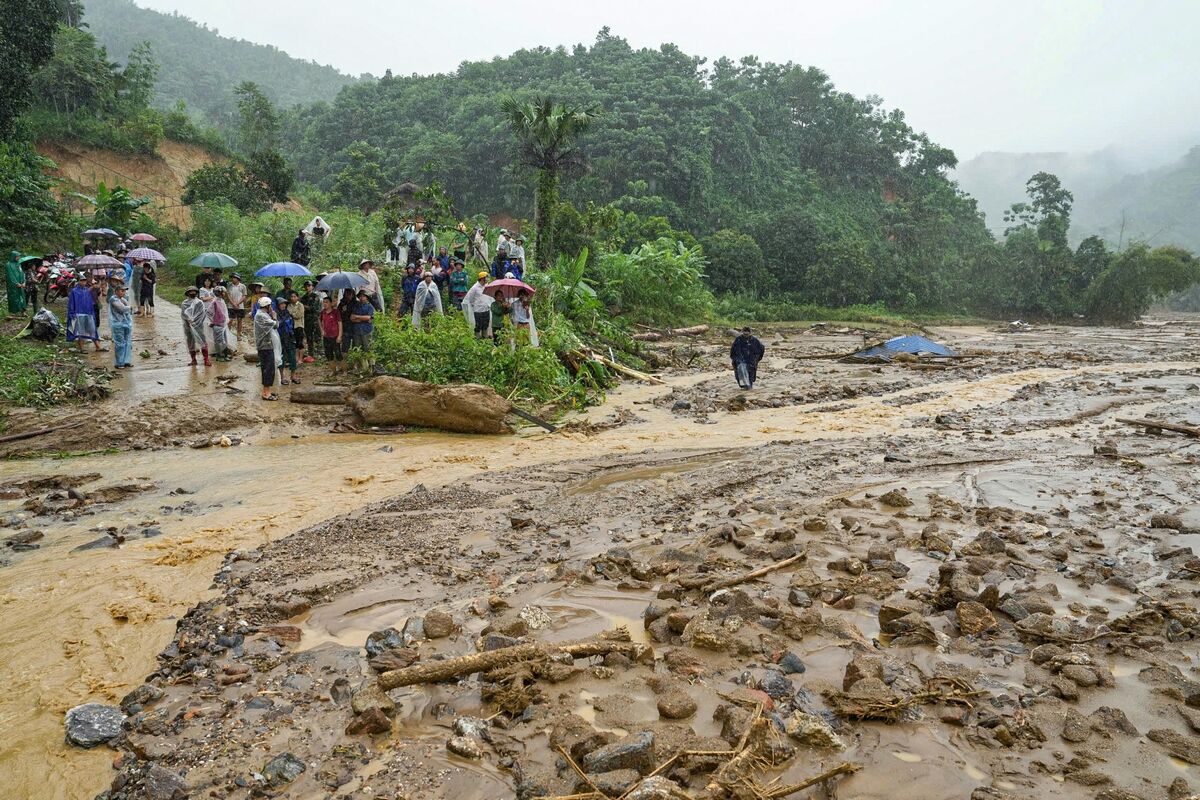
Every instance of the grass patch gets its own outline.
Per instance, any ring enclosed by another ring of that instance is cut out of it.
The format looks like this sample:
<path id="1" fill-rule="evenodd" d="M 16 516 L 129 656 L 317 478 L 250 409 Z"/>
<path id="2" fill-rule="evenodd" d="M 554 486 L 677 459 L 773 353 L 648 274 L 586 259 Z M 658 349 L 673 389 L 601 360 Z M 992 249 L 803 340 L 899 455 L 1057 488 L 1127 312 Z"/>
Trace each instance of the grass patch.
<path id="1" fill-rule="evenodd" d="M 6 405 L 46 408 L 78 399 L 78 381 L 84 376 L 84 365 L 74 348 L 0 335 L 0 402 Z"/>

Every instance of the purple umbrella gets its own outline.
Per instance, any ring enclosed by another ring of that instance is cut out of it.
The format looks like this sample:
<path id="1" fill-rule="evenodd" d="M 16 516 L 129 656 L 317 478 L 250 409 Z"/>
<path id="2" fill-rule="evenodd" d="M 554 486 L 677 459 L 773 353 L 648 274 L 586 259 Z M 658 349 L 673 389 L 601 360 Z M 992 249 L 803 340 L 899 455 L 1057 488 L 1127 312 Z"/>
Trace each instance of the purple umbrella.
<path id="1" fill-rule="evenodd" d="M 81 258 L 76 262 L 76 266 L 82 267 L 99 268 L 119 266 L 123 266 L 122 262 L 110 256 L 102 254 L 89 254 Z"/>
<path id="2" fill-rule="evenodd" d="M 165 256 L 158 251 L 151 248 L 142 247 L 134 249 L 126 254 L 127 258 L 134 260 L 147 260 L 165 262 L 166 260 Z"/>

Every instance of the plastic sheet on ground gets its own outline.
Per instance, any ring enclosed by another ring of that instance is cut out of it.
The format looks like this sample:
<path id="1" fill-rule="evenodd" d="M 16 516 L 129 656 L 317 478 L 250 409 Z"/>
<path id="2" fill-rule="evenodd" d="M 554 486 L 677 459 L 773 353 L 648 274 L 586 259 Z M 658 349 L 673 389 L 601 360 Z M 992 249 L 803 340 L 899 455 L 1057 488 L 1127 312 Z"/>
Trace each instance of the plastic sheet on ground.
<path id="1" fill-rule="evenodd" d="M 897 354 L 904 353 L 919 356 L 929 356 L 952 357 L 956 355 L 952 350 L 923 336 L 911 335 L 907 336 L 899 336 L 847 356 L 841 361 L 859 363 L 890 363 Z"/>

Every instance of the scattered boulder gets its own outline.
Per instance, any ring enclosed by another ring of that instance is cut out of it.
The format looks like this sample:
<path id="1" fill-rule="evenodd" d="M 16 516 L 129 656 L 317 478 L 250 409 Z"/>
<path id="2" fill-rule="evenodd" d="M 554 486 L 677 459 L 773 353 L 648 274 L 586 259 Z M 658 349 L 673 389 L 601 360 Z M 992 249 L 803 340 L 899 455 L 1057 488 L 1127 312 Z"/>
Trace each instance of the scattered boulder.
<path id="1" fill-rule="evenodd" d="M 593 786 L 606 796 L 612 798 L 620 797 L 627 790 L 640 780 L 640 774 L 634 769 L 621 769 L 597 774 L 590 774 L 587 781 L 579 777 L 574 790 L 579 793 L 589 792 Z"/>
<path id="2" fill-rule="evenodd" d="M 800 711 L 796 711 L 784 722 L 785 732 L 799 743 L 818 748 L 844 749 L 845 744 L 828 723 L 820 717 Z"/>
<path id="3" fill-rule="evenodd" d="M 92 748 L 110 741 L 121 734 L 125 715 L 120 708 L 97 703 L 88 703 L 71 708 L 66 714 L 65 722 L 66 728 L 66 738 L 69 743 L 84 748 Z"/>
<path id="4" fill-rule="evenodd" d="M 367 708 L 364 712 L 354 717 L 347 726 L 345 730 L 347 735 L 370 734 L 378 734 L 387 732 L 391 730 L 391 721 L 381 708 L 376 706 Z"/>
<path id="5" fill-rule="evenodd" d="M 682 690 L 674 689 L 659 697 L 657 701 L 657 708 L 661 717 L 674 720 L 683 719 L 693 716 L 697 709 L 697 703 L 692 697 Z"/>
<path id="6" fill-rule="evenodd" d="M 148 800 L 183 800 L 189 796 L 188 784 L 180 775 L 158 764 L 151 764 L 142 775 L 141 796 Z"/>
<path id="7" fill-rule="evenodd" d="M 637 786 L 624 795 L 625 800 L 688 800 L 691 796 L 682 790 L 678 784 L 661 776 L 654 776 L 645 779 Z"/>
<path id="8" fill-rule="evenodd" d="M 454 631 L 456 627 L 454 620 L 449 614 L 435 610 L 427 613 L 424 618 L 423 623 L 425 636 L 430 639 L 440 639 L 450 636 Z"/>
<path id="9" fill-rule="evenodd" d="M 655 768 L 654 736 L 652 732 L 646 731 L 625 737 L 595 750 L 585 755 L 581 767 L 590 774 L 609 772 L 621 769 L 634 769 L 643 775 Z"/>
<path id="10" fill-rule="evenodd" d="M 1187 736 L 1170 729 L 1153 729 L 1146 734 L 1149 739 L 1163 746 L 1173 756 L 1194 765 L 1200 765 L 1200 737 Z"/>
<path id="11" fill-rule="evenodd" d="M 963 635 L 975 636 L 996 626 L 998 622 L 986 606 L 978 602 L 972 601 L 959 602 L 956 608 L 959 628 Z"/>
<path id="12" fill-rule="evenodd" d="M 369 425 L 397 425 L 414 426 L 466 433 L 496 434 L 513 432 L 504 419 L 512 405 L 491 387 L 473 384 L 439 386 L 391 376 L 382 376 L 355 387 L 349 394 L 349 406 Z"/>
<path id="13" fill-rule="evenodd" d="M 357 715 L 365 714 L 372 709 L 377 709 L 388 716 L 394 715 L 396 708 L 395 703 L 378 685 L 375 681 L 369 680 L 354 694 L 351 700 L 352 711 Z"/>
<path id="14" fill-rule="evenodd" d="M 366 640 L 365 647 L 368 657 L 375 657 L 390 649 L 403 647 L 403 642 L 400 632 L 392 626 L 385 629 L 371 633 Z"/>
<path id="15" fill-rule="evenodd" d="M 473 760 L 479 760 L 483 758 L 483 752 L 478 742 L 475 738 L 463 736 L 454 736 L 447 741 L 447 750 L 461 757 Z"/>
<path id="16" fill-rule="evenodd" d="M 901 489 L 894 489 L 885 493 L 879 497 L 879 501 L 885 505 L 896 508 L 905 508 L 913 506 L 913 502 Z"/>
<path id="17" fill-rule="evenodd" d="M 282 786 L 295 780 L 301 774 L 306 771 L 306 764 L 299 758 L 289 752 L 285 752 L 271 759 L 263 768 L 262 773 L 268 784 L 273 787 Z"/>

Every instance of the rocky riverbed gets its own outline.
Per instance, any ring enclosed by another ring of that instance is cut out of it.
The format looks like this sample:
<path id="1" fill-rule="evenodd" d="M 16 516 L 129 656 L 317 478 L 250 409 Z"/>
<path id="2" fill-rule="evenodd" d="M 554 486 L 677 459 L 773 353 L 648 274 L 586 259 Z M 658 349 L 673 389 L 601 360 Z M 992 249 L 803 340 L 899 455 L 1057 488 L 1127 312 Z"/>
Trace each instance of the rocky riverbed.
<path id="1" fill-rule="evenodd" d="M 1200 386 L 1190 325 L 1144 331 L 1053 330 L 1009 336 L 976 330 L 946 333 L 969 358 L 936 367 L 843 365 L 809 356 L 846 349 L 853 335 L 773 333 L 761 387 L 744 394 L 723 374 L 720 342 L 690 344 L 667 387 L 643 390 L 577 426 L 528 440 L 526 454 L 469 475 L 435 470 L 390 496 L 279 540 L 229 552 L 216 575 L 215 593 L 185 614 L 146 682 L 111 704 L 124 718 L 108 800 L 151 797 L 756 798 L 781 797 L 1182 799 L 1200 790 L 1200 612 L 1200 486 L 1195 477 L 1200 440 L 1116 422 L 1117 416 L 1195 422 Z"/>

